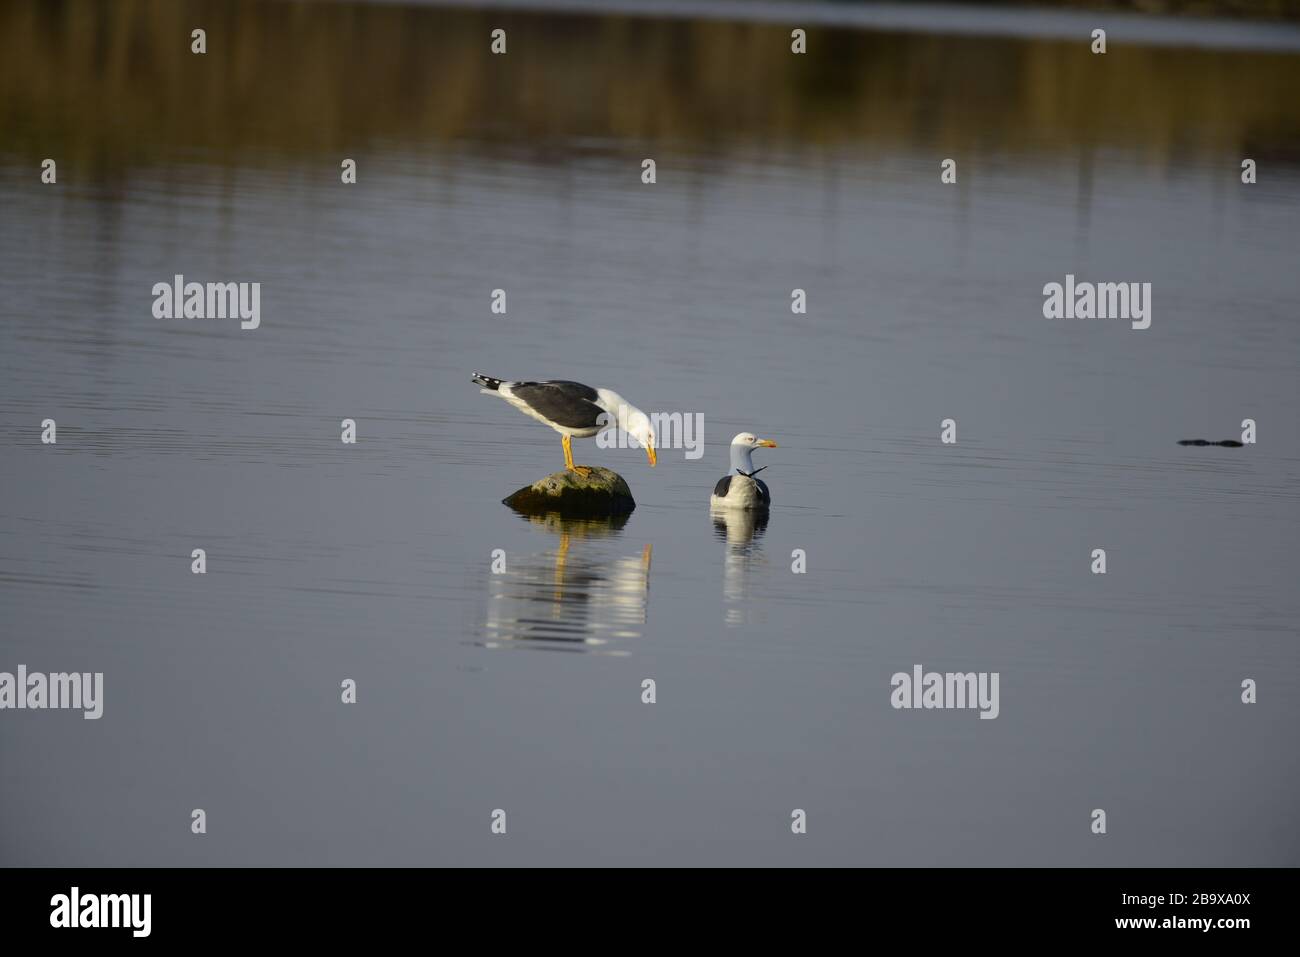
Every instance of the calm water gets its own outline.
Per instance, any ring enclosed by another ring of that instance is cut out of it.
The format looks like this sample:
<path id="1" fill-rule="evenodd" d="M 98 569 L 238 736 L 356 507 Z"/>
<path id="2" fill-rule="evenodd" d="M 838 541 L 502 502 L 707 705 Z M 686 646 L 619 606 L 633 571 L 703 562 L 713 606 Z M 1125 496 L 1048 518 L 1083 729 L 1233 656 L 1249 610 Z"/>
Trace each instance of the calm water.
<path id="1" fill-rule="evenodd" d="M 1137 47 L 1094 58 L 1074 42 L 818 30 L 806 62 L 789 56 L 787 27 L 344 5 L 29 4 L 0 13 L 0 311 L 0 670 L 104 671 L 104 718 L 31 711 L 0 713 L 0 862 L 11 864 L 873 864 L 1293 865 L 1300 863 L 1297 612 L 1300 139 L 1300 56 Z M 625 522 L 522 519 L 499 500 L 563 464 L 558 437 L 470 384 L 474 369 L 505 377 L 565 377 L 616 388 L 645 409 L 704 413 L 704 457 L 575 446 L 578 461 L 619 469 L 639 502 Z M 889 707 L 890 675 L 914 666 L 1001 673 L 1000 718 Z M 173 277 L 262 282 L 262 327 L 153 319 L 151 286 Z M 1065 277 L 1153 283 L 1153 326 L 1043 320 L 1042 289 Z M 756 455 L 775 497 L 768 522 L 714 521 L 706 502 L 741 429 L 779 441 Z M 1235 439 L 1246 416 L 1260 423 L 1257 446 L 1181 449 L 1178 438 Z M 192 58 L 183 38 L 206 21 L 211 53 Z M 485 36 L 505 24 L 511 53 L 493 61 Z M 959 184 L 939 184 L 939 160 L 957 157 Z M 1260 162 L 1258 185 L 1239 184 L 1241 157 Z M 43 157 L 59 159 L 58 185 L 39 184 Z M 358 160 L 358 184 L 339 184 L 342 157 Z M 791 808 L 808 811 L 808 835 L 790 835 Z M 1094 547 L 1108 550 L 1108 575 L 1088 573 Z M 507 837 L 488 832 L 493 808 L 508 811 Z M 1259 704 L 1239 703 L 1244 677 L 1259 681 Z M 808 315 L 790 314 L 793 287 L 808 290 Z M 357 419 L 358 445 L 338 441 L 343 417 Z M 639 183 L 644 156 L 658 160 L 657 185 Z M 190 809 L 202 807 L 210 833 L 190 835 Z M 1110 815 L 1105 838 L 1087 827 L 1095 807 Z M 40 444 L 43 418 L 58 421 L 57 446 Z M 358 704 L 339 703 L 342 679 L 357 680 Z M 190 574 L 190 550 L 203 547 L 209 573 Z M 497 287 L 508 290 L 507 316 L 488 310 Z M 958 444 L 939 443 L 940 420 L 952 417 Z M 642 679 L 657 681 L 657 704 L 641 704 Z M 791 574 L 792 550 L 807 552 L 807 574 Z"/>

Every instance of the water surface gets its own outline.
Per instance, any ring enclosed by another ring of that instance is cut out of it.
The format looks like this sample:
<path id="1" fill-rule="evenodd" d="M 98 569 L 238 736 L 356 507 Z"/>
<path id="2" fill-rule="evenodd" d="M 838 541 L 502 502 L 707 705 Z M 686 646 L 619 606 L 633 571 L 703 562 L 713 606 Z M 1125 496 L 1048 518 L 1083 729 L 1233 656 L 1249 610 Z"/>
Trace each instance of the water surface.
<path id="1" fill-rule="evenodd" d="M 105 717 L 10 711 L 0 717 L 0 861 L 11 864 L 466 864 L 1275 865 L 1300 863 L 1292 816 L 1300 790 L 1297 616 L 1300 106 L 1295 55 L 1134 46 L 1094 59 L 1079 42 L 818 29 L 814 57 L 792 58 L 783 25 L 355 5 L 18 2 L 0 13 L 0 298 L 5 334 L 0 356 L 0 669 L 104 671 Z M 558 437 L 470 384 L 473 370 L 506 377 L 562 377 L 616 388 L 646 409 L 704 414 L 704 457 L 576 446 L 578 461 L 619 469 L 639 502 L 625 522 L 525 520 L 501 498 L 563 464 Z M 1001 716 L 892 710 L 889 677 L 914 666 L 1001 673 Z M 262 327 L 153 319 L 151 286 L 174 276 L 262 283 Z M 1043 320 L 1042 286 L 1066 277 L 1153 283 L 1153 326 Z M 775 498 L 767 523 L 711 517 L 707 497 L 742 429 L 781 443 L 756 455 Z M 1179 438 L 1235 439 L 1243 417 L 1258 420 L 1259 443 L 1242 449 L 1178 447 Z M 179 42 L 200 19 L 210 32 L 206 59 Z M 505 24 L 512 52 L 493 61 L 484 38 Z M 58 186 L 38 182 L 43 157 L 59 158 Z M 958 158 L 958 185 L 938 182 L 942 158 Z M 1105 839 L 1088 833 L 1094 807 L 1111 817 Z M 1242 157 L 1258 160 L 1259 183 L 1239 183 Z M 808 835 L 790 835 L 791 809 L 808 811 Z M 358 160 L 357 185 L 338 182 L 343 157 Z M 505 839 L 488 831 L 493 808 L 509 813 Z M 189 834 L 194 807 L 208 811 L 209 834 Z M 1239 703 L 1245 677 L 1259 681 L 1259 704 Z M 1095 547 L 1108 550 L 1108 575 L 1088 572 Z M 58 445 L 40 444 L 42 419 L 58 421 Z M 658 183 L 640 184 L 642 158 L 657 159 Z M 341 419 L 357 420 L 358 444 L 339 442 Z M 808 314 L 790 313 L 793 288 L 808 290 Z M 494 288 L 508 290 L 508 315 L 489 311 Z M 357 681 L 358 704 L 339 703 L 342 679 Z M 196 547 L 207 549 L 208 574 L 189 573 Z M 957 444 L 939 443 L 944 418 L 957 420 Z"/>

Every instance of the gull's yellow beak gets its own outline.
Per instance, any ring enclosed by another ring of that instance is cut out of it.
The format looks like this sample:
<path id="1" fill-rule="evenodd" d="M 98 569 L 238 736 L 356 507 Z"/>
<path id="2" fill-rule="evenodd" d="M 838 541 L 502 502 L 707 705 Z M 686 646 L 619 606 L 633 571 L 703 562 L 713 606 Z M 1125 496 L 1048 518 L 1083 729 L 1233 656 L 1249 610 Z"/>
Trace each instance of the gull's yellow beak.
<path id="1" fill-rule="evenodd" d="M 657 459 L 656 452 L 653 446 L 647 446 L 646 451 L 650 466 L 653 467 L 657 465 Z"/>
<path id="2" fill-rule="evenodd" d="M 760 439 L 757 443 L 757 447 L 762 447 L 777 448 L 778 446 L 775 441 L 768 439 Z"/>

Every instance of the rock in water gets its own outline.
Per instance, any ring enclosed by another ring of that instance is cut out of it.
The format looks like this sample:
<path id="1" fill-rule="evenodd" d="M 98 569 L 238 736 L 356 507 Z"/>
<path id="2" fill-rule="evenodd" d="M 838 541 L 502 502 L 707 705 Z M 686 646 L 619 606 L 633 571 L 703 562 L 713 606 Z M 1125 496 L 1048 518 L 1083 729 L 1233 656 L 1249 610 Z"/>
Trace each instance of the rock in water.
<path id="1" fill-rule="evenodd" d="M 504 500 L 504 504 L 524 514 L 537 515 L 554 512 L 567 516 L 608 516 L 630 513 L 636 506 L 626 481 L 617 473 L 603 467 L 591 467 L 589 476 L 566 470 L 552 474 L 528 487 L 519 490 Z"/>

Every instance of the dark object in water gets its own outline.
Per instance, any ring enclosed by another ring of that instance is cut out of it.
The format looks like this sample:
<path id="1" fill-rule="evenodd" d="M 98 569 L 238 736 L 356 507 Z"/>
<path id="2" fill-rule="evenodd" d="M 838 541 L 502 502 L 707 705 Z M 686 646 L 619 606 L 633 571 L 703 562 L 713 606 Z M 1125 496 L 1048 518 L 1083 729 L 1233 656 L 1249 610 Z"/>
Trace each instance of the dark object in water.
<path id="1" fill-rule="evenodd" d="M 1243 447 L 1243 443 L 1235 440 L 1211 441 L 1200 439 L 1194 440 L 1181 440 L 1177 443 L 1182 446 L 1218 446 L 1236 448 Z"/>
<path id="2" fill-rule="evenodd" d="M 591 467 L 588 475 L 566 470 L 550 475 L 528 487 L 522 488 L 504 500 L 505 504 L 524 515 L 543 515 L 554 512 L 567 517 L 600 517 L 627 514 L 635 508 L 635 503 L 624 479 L 614 471 L 601 467 Z"/>

